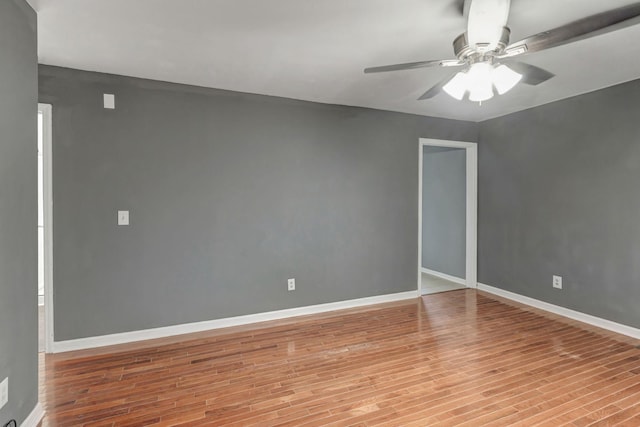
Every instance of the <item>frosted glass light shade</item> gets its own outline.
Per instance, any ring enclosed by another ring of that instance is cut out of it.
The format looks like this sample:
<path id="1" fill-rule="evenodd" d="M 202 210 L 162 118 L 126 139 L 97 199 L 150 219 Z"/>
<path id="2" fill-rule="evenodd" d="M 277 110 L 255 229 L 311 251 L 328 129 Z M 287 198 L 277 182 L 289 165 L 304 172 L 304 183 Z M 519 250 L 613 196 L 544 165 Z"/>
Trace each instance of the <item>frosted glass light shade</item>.
<path id="1" fill-rule="evenodd" d="M 499 94 L 502 95 L 510 90 L 522 79 L 522 75 L 514 71 L 510 68 L 504 65 L 500 65 L 493 70 L 493 82 Z"/>
<path id="2" fill-rule="evenodd" d="M 467 73 L 467 87 L 470 93 L 469 100 L 476 102 L 481 102 L 493 98 L 493 68 L 491 64 L 481 62 L 473 64 Z"/>
<path id="3" fill-rule="evenodd" d="M 458 100 L 462 100 L 467 90 L 467 74 L 463 72 L 458 72 L 447 84 L 443 86 L 443 90 L 452 97 Z"/>
<path id="4" fill-rule="evenodd" d="M 486 84 L 478 85 L 470 90 L 469 100 L 475 102 L 482 102 L 490 99 L 494 96 L 492 87 L 490 83 Z"/>

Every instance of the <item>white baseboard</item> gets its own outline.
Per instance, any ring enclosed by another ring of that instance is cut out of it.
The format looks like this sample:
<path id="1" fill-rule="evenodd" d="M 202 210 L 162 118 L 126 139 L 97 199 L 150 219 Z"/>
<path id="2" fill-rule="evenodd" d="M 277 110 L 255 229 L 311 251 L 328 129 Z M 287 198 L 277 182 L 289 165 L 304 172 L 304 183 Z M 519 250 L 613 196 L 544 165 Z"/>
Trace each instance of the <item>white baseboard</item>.
<path id="1" fill-rule="evenodd" d="M 447 280 L 460 285 L 466 286 L 466 280 L 463 278 L 461 278 L 453 276 L 425 268 L 421 268 L 421 272 L 425 273 L 429 275 L 437 277 L 442 279 Z"/>
<path id="2" fill-rule="evenodd" d="M 38 402 L 32 411 L 27 417 L 21 425 L 21 427 L 36 427 L 40 422 L 43 418 L 45 413 L 42 405 Z"/>
<path id="3" fill-rule="evenodd" d="M 410 291 L 400 293 L 375 296 L 343 301 L 281 310 L 206 321 L 142 330 L 62 341 L 53 342 L 53 353 L 72 351 L 134 342 L 216 329 L 282 319 L 299 316 L 322 313 L 332 311 L 410 299 L 418 297 L 418 291 Z"/>
<path id="4" fill-rule="evenodd" d="M 640 329 L 618 323 L 580 312 L 545 302 L 529 297 L 525 296 L 484 284 L 478 283 L 478 289 L 511 300 L 540 309 L 601 328 L 607 330 L 637 339 L 640 339 Z"/>

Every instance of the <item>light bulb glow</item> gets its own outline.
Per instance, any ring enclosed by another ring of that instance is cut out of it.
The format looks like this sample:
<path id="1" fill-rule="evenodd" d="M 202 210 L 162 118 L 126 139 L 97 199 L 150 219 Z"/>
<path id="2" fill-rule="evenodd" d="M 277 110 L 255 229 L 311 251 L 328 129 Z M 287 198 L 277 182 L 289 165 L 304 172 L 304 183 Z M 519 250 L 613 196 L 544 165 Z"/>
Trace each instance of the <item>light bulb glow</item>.
<path id="1" fill-rule="evenodd" d="M 523 75 L 514 71 L 510 68 L 504 65 L 500 65 L 493 69 L 493 84 L 495 85 L 496 89 L 501 96 L 513 88 L 522 79 Z"/>
<path id="2" fill-rule="evenodd" d="M 458 100 L 462 100 L 467 90 L 467 74 L 464 72 L 458 72 L 447 84 L 443 86 L 443 90 L 452 97 Z"/>
<path id="3" fill-rule="evenodd" d="M 472 65 L 467 74 L 467 87 L 470 93 L 469 96 L 469 100 L 476 102 L 481 102 L 490 99 L 494 96 L 493 91 L 493 67 L 487 63 L 480 62 Z"/>

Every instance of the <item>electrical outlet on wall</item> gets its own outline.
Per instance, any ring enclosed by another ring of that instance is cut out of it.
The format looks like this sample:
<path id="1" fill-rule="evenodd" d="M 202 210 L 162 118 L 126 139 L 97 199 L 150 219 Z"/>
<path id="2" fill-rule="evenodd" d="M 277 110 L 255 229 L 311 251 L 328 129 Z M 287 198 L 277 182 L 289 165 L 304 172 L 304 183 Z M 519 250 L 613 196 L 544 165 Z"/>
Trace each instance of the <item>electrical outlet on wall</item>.
<path id="1" fill-rule="evenodd" d="M 115 109 L 115 95 L 113 94 L 105 94 L 107 93 L 103 94 L 103 105 L 105 109 Z"/>
<path id="2" fill-rule="evenodd" d="M 8 401 L 8 378 L 7 376 L 0 384 L 0 408 L 2 408 Z"/>
<path id="3" fill-rule="evenodd" d="M 295 278 L 290 278 L 287 283 L 288 285 L 288 291 L 292 291 L 295 290 Z"/>
<path id="4" fill-rule="evenodd" d="M 553 277 L 553 281 L 552 283 L 554 288 L 558 289 L 562 289 L 562 278 L 563 277 L 554 275 Z"/>

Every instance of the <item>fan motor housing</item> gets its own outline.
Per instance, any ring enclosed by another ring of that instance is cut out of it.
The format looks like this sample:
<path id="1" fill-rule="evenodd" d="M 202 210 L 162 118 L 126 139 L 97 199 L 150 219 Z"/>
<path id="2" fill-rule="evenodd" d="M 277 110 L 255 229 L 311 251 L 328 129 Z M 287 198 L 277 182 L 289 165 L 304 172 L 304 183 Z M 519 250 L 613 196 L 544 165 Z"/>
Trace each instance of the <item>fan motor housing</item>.
<path id="1" fill-rule="evenodd" d="M 492 56 L 495 54 L 503 52 L 509 43 L 510 33 L 510 29 L 507 27 L 503 27 L 501 36 L 496 48 L 489 52 L 483 52 L 476 47 L 470 47 L 468 41 L 466 32 L 461 34 L 454 40 L 453 44 L 454 52 L 457 58 L 464 61 L 478 57 L 482 58 L 486 56 Z"/>

